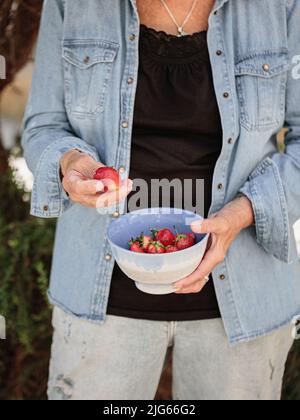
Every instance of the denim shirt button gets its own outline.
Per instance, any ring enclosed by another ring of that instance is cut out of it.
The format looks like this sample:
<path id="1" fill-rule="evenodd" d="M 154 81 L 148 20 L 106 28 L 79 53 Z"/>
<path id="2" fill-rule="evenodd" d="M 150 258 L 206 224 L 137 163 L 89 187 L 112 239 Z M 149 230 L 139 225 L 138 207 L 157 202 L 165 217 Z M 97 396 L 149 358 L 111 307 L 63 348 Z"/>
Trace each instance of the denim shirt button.
<path id="1" fill-rule="evenodd" d="M 117 211 L 116 211 L 112 214 L 113 218 L 119 218 L 120 217 L 120 213 Z"/>
<path id="2" fill-rule="evenodd" d="M 134 80 L 134 78 L 133 77 L 129 77 L 127 80 L 127 82 L 129 85 L 133 84 Z"/>
<path id="3" fill-rule="evenodd" d="M 229 92 L 224 92 L 223 95 L 223 97 L 227 99 L 228 97 L 229 99 L 230 94 L 229 96 Z"/>
<path id="4" fill-rule="evenodd" d="M 263 69 L 265 72 L 269 72 L 270 70 L 270 65 L 269 64 L 265 64 L 263 65 Z"/>
<path id="5" fill-rule="evenodd" d="M 221 274 L 219 277 L 220 280 L 223 281 L 227 278 L 226 277 L 224 274 Z"/>
<path id="6" fill-rule="evenodd" d="M 90 61 L 90 57 L 88 56 L 86 56 L 83 61 L 85 63 L 83 64 L 88 64 Z"/>
<path id="7" fill-rule="evenodd" d="M 43 211 L 46 212 L 50 211 L 49 210 L 49 206 L 48 205 L 44 205 L 43 207 Z"/>
<path id="8" fill-rule="evenodd" d="M 219 190 L 222 190 L 224 186 L 222 183 L 219 183 L 217 187 Z"/>
<path id="9" fill-rule="evenodd" d="M 119 172 L 120 174 L 124 174 L 126 172 L 126 168 L 124 167 L 120 167 Z"/>
<path id="10" fill-rule="evenodd" d="M 135 41 L 136 37 L 136 35 L 135 34 L 131 34 L 129 37 L 130 42 L 131 41 Z"/>
<path id="11" fill-rule="evenodd" d="M 219 57 L 220 56 L 223 54 L 222 50 L 217 50 L 216 53 Z"/>
<path id="12" fill-rule="evenodd" d="M 122 128 L 126 129 L 130 126 L 129 125 L 127 121 L 123 121 L 125 122 L 122 122 Z"/>
<path id="13" fill-rule="evenodd" d="M 110 254 L 106 254 L 105 257 L 105 261 L 110 262 L 112 260 L 112 256 Z"/>
<path id="14" fill-rule="evenodd" d="M 228 140 L 228 144 L 231 144 L 229 145 L 233 144 L 234 141 L 233 138 L 229 138 Z"/>

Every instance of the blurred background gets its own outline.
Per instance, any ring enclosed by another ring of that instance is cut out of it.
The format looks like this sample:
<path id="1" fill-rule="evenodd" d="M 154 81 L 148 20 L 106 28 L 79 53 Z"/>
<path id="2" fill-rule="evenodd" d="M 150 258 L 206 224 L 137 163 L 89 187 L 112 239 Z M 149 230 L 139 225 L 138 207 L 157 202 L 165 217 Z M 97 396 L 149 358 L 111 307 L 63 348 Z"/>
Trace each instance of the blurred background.
<path id="1" fill-rule="evenodd" d="M 32 72 L 34 64 L 34 47 L 39 24 L 41 7 L 44 0 L 0 0 L 0 55 L 6 58 L 6 80 L 0 80 L 0 298 L 0 314 L 7 319 L 7 340 L 0 342 L 0 400 L 42 400 L 46 398 L 46 389 L 52 329 L 51 324 L 51 309 L 46 298 L 46 291 L 48 283 L 54 237 L 55 221 L 36 219 L 29 216 L 29 204 L 33 178 L 25 164 L 20 146 L 21 123 L 31 83 Z M 294 346 L 289 358 L 284 385 L 283 400 L 300 400 L 300 340 Z M 156 398 L 160 400 L 171 400 L 171 354 L 169 353 L 166 362 L 166 366 Z M 300 253 L 300 222 L 295 228 Z M 278 134 L 279 147 L 283 147 L 283 133 Z"/>

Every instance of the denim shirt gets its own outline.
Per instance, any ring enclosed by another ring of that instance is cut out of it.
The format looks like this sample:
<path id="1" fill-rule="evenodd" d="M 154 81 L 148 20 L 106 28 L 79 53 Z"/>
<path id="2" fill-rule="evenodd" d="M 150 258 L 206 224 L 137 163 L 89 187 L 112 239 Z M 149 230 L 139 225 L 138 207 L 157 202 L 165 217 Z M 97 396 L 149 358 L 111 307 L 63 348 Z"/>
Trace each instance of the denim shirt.
<path id="1" fill-rule="evenodd" d="M 213 270 L 214 283 L 226 331 L 231 344 L 248 341 L 289 323 L 293 317 L 300 314 L 300 268 L 293 231 L 293 226 L 300 216 L 300 0 L 217 0 L 209 18 L 208 44 L 212 67 L 214 84 L 223 127 L 223 148 L 215 169 L 210 214 L 216 212 L 242 192 L 251 200 L 255 214 L 255 224 L 241 232 L 230 248 L 225 260 Z M 32 215 L 45 218 L 58 218 L 57 230 L 49 294 L 51 302 L 77 317 L 100 323 L 105 322 L 107 305 L 114 262 L 106 237 L 106 231 L 114 215 L 107 211 L 99 212 L 71 202 L 63 190 L 60 179 L 59 160 L 64 153 L 75 148 L 79 149 L 107 165 L 129 172 L 132 128 L 139 61 L 138 48 L 140 23 L 134 0 L 45 0 L 44 5 L 32 89 L 24 121 L 23 145 L 27 162 L 35 177 L 32 199 Z M 285 153 L 278 151 L 276 135 L 283 126 L 287 128 L 285 136 Z M 122 203 L 118 211 L 125 210 Z"/>

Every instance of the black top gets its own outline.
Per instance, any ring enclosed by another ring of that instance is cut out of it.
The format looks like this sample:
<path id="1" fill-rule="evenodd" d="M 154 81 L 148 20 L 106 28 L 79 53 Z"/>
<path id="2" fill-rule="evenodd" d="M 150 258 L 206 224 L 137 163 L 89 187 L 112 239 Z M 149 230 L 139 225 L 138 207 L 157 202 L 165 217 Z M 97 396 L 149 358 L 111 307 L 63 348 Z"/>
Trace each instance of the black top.
<path id="1" fill-rule="evenodd" d="M 205 193 L 204 217 L 208 214 L 211 203 L 212 181 L 215 165 L 222 149 L 222 127 L 212 79 L 212 74 L 207 43 L 207 32 L 201 32 L 180 38 L 142 26 L 140 41 L 140 65 L 134 119 L 130 179 L 142 178 L 150 184 L 151 179 L 193 179 L 204 179 Z M 116 264 L 113 275 L 108 306 L 108 314 L 141 319 L 172 321 L 207 319 L 220 317 L 219 310 L 212 279 L 200 293 L 183 295 L 173 294 L 159 296 L 146 294 L 136 288 L 135 283 L 126 276 Z M 195 200 L 195 190 L 192 196 Z"/>

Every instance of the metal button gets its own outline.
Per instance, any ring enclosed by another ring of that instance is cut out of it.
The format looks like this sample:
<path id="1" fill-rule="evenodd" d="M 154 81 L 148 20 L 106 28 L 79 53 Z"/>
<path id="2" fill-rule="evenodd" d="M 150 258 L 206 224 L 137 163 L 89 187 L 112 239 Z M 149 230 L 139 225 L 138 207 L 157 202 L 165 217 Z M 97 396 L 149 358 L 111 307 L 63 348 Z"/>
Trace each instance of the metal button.
<path id="1" fill-rule="evenodd" d="M 115 218 L 119 218 L 120 214 L 117 210 L 116 212 L 113 213 L 113 217 Z"/>
<path id="2" fill-rule="evenodd" d="M 119 174 L 124 174 L 126 172 L 126 168 L 124 167 L 120 167 L 119 172 L 121 173 Z"/>
<path id="3" fill-rule="evenodd" d="M 128 85 L 133 84 L 134 80 L 134 78 L 133 77 L 129 77 L 127 80 L 127 83 L 130 84 Z"/>
<path id="4" fill-rule="evenodd" d="M 224 53 L 220 50 L 217 50 L 216 53 L 219 57 L 220 56 Z"/>
<path id="5" fill-rule="evenodd" d="M 229 138 L 228 140 L 228 144 L 233 144 L 233 138 Z"/>
<path id="6" fill-rule="evenodd" d="M 123 121 L 125 122 L 122 122 L 122 128 L 126 129 L 130 126 L 129 125 L 127 121 Z"/>
<path id="7" fill-rule="evenodd" d="M 224 92 L 223 95 L 224 98 L 228 98 L 229 96 L 229 92 Z"/>
<path id="8" fill-rule="evenodd" d="M 265 72 L 269 72 L 270 70 L 270 65 L 269 64 L 265 64 L 263 65 L 263 69 Z"/>
<path id="9" fill-rule="evenodd" d="M 46 212 L 50 211 L 49 210 L 49 206 L 48 205 L 44 205 L 43 207 L 43 211 Z"/>
<path id="10" fill-rule="evenodd" d="M 226 277 L 224 274 L 221 274 L 219 277 L 220 280 L 223 281 L 227 278 Z"/>
<path id="11" fill-rule="evenodd" d="M 108 262 L 110 262 L 112 260 L 112 256 L 110 254 L 106 254 L 105 256 L 105 260 Z"/>
<path id="12" fill-rule="evenodd" d="M 221 190 L 222 190 L 224 186 L 223 185 L 221 182 L 219 185 L 218 183 L 218 189 Z"/>
<path id="13" fill-rule="evenodd" d="M 90 61 L 90 57 L 88 56 L 86 56 L 83 61 L 84 61 L 85 64 L 88 64 Z"/>
<path id="14" fill-rule="evenodd" d="M 131 34 L 129 37 L 130 42 L 131 41 L 135 41 L 136 37 L 136 35 L 135 34 Z"/>

